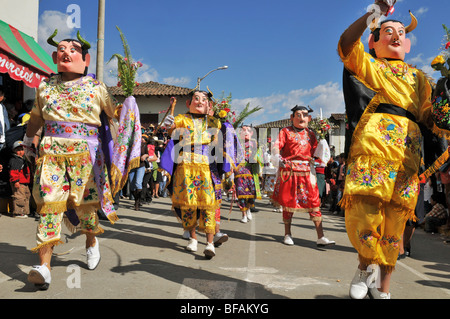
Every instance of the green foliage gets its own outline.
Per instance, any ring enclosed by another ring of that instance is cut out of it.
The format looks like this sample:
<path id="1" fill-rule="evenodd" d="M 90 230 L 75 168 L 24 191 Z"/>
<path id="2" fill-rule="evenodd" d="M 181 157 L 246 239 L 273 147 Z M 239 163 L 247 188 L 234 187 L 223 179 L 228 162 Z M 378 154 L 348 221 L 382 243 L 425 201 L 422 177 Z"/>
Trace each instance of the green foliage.
<path id="1" fill-rule="evenodd" d="M 240 124 L 243 124 L 244 119 L 251 115 L 252 114 L 262 109 L 260 106 L 254 107 L 250 109 L 250 103 L 247 103 L 247 104 L 243 110 L 236 116 L 236 121 L 233 123 L 233 127 L 236 129 Z"/>
<path id="2" fill-rule="evenodd" d="M 136 81 L 136 75 L 138 68 L 142 66 L 142 62 L 133 62 L 129 46 L 125 37 L 120 28 L 116 26 L 120 34 L 123 46 L 124 52 L 124 56 L 117 54 L 113 54 L 108 63 L 114 58 L 117 58 L 118 68 L 118 77 L 119 81 L 117 85 L 121 87 L 126 97 L 132 96 L 135 86 L 139 85 Z"/>

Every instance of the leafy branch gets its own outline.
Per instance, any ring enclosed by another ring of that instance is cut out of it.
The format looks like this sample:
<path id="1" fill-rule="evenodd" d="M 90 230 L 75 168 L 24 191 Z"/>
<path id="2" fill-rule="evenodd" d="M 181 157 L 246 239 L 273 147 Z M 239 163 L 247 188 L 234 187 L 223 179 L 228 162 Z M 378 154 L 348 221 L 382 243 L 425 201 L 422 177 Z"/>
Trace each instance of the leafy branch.
<path id="1" fill-rule="evenodd" d="M 108 63 L 114 58 L 117 58 L 118 68 L 118 77 L 119 79 L 118 86 L 121 86 L 126 98 L 132 95 L 135 86 L 139 85 L 135 80 L 138 67 L 142 67 L 142 62 L 133 62 L 130 49 L 126 39 L 120 28 L 116 26 L 117 30 L 119 31 L 123 46 L 124 52 L 124 57 L 120 54 L 113 54 Z"/>
<path id="2" fill-rule="evenodd" d="M 252 114 L 262 109 L 262 107 L 258 106 L 251 109 L 249 109 L 250 107 L 250 103 L 247 103 L 247 104 L 243 110 L 237 115 L 236 120 L 233 124 L 233 127 L 236 129 L 239 125 L 243 123 L 244 119 L 251 115 Z"/>

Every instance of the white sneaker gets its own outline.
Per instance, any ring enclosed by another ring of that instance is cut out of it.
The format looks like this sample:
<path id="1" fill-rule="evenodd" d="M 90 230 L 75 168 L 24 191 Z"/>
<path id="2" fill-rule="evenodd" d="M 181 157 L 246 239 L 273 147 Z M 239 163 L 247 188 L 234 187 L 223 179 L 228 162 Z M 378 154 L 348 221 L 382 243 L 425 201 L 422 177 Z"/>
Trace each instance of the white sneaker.
<path id="1" fill-rule="evenodd" d="M 390 293 L 387 293 L 379 291 L 376 287 L 371 287 L 368 292 L 371 299 L 390 299 Z"/>
<path id="2" fill-rule="evenodd" d="M 294 245 L 294 243 L 291 236 L 289 235 L 285 235 L 283 243 L 287 245 Z"/>
<path id="3" fill-rule="evenodd" d="M 189 240 L 190 236 L 190 232 L 188 231 L 184 231 L 182 235 L 183 240 L 184 239 Z"/>
<path id="4" fill-rule="evenodd" d="M 190 238 L 189 241 L 188 245 L 186 246 L 186 250 L 192 252 L 196 252 L 197 250 L 197 245 L 198 241 L 196 239 L 192 238 Z"/>
<path id="5" fill-rule="evenodd" d="M 335 241 L 330 240 L 323 236 L 322 238 L 321 236 L 321 238 L 317 240 L 317 245 L 320 246 L 334 245 L 335 243 Z"/>
<path id="6" fill-rule="evenodd" d="M 101 258 L 99 248 L 99 243 L 97 238 L 95 238 L 95 242 L 96 240 L 94 247 L 88 247 L 86 250 L 87 259 L 87 263 L 88 269 L 93 270 L 97 267 L 99 263 Z"/>
<path id="7" fill-rule="evenodd" d="M 246 215 L 245 214 L 241 220 L 242 223 L 247 223 L 248 221 L 248 219 Z"/>
<path id="8" fill-rule="evenodd" d="M 32 268 L 28 275 L 28 280 L 29 282 L 34 284 L 41 290 L 46 290 L 48 289 L 51 282 L 51 275 L 46 263 L 42 265 L 37 265 Z"/>
<path id="9" fill-rule="evenodd" d="M 350 298 L 355 299 L 362 299 L 366 297 L 368 293 L 368 285 L 367 280 L 371 273 L 363 270 L 361 270 L 358 268 L 351 283 L 349 293 Z"/>
<path id="10" fill-rule="evenodd" d="M 251 209 L 248 209 L 247 214 L 247 216 L 248 220 L 252 220 L 252 214 L 250 210 Z"/>
<path id="11" fill-rule="evenodd" d="M 228 240 L 228 235 L 221 232 L 217 232 L 219 233 L 215 234 L 213 242 L 215 247 L 219 247 L 220 245 Z"/>
<path id="12" fill-rule="evenodd" d="M 204 253 L 205 256 L 210 259 L 211 258 L 215 256 L 215 249 L 213 244 L 211 243 L 207 243 L 206 247 L 203 253 Z"/>

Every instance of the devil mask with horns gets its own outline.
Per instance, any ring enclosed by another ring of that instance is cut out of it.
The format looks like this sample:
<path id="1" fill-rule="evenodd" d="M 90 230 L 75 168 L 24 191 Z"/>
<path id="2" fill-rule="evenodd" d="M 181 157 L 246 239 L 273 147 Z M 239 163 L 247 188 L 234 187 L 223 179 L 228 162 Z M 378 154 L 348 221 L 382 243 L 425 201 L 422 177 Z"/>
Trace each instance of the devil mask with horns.
<path id="1" fill-rule="evenodd" d="M 65 39 L 59 42 L 55 42 L 53 38 L 57 35 L 57 30 L 55 30 L 53 34 L 48 38 L 47 42 L 51 45 L 56 47 L 57 49 L 52 55 L 53 60 L 57 67 L 58 72 L 64 74 L 70 73 L 75 74 L 86 75 L 88 67 L 90 63 L 90 56 L 88 52 L 90 45 L 87 41 L 83 39 L 78 30 L 77 35 L 77 39 Z"/>
<path id="2" fill-rule="evenodd" d="M 404 61 L 406 53 L 410 53 L 411 43 L 410 39 L 406 38 L 406 34 L 414 30 L 417 25 L 417 20 L 414 15 L 410 11 L 410 14 L 412 21 L 406 28 L 402 22 L 395 20 L 386 20 L 381 22 L 379 26 L 373 27 L 371 29 L 371 33 L 369 39 L 369 47 L 371 55 L 378 58 L 400 60 Z"/>

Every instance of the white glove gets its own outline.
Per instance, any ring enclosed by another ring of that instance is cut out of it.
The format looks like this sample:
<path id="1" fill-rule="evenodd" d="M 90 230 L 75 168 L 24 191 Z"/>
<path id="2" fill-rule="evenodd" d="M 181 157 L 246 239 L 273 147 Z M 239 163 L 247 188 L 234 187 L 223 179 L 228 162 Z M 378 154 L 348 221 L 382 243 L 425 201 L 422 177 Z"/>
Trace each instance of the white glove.
<path id="1" fill-rule="evenodd" d="M 383 0 L 383 2 L 387 4 L 389 7 L 393 6 L 396 2 L 396 0 Z"/>
<path id="2" fill-rule="evenodd" d="M 168 115 L 165 119 L 162 126 L 166 128 L 167 128 L 171 127 L 174 122 L 174 116 L 170 115 Z"/>
<path id="3" fill-rule="evenodd" d="M 36 151 L 35 147 L 33 143 L 34 137 L 28 137 L 25 135 L 23 140 L 23 144 L 25 153 L 25 157 L 30 161 L 31 161 L 31 158 L 35 158 L 36 156 Z"/>
<path id="4" fill-rule="evenodd" d="M 376 6 L 377 4 L 380 8 L 383 14 L 387 16 L 388 15 L 393 13 L 394 12 L 394 8 L 393 8 L 396 2 L 396 0 L 376 0 L 375 3 Z"/>

